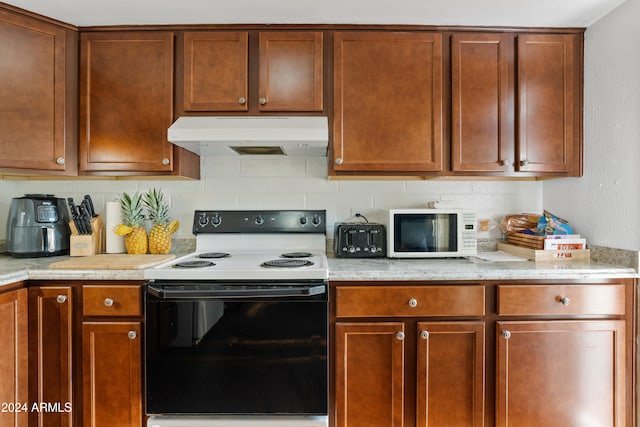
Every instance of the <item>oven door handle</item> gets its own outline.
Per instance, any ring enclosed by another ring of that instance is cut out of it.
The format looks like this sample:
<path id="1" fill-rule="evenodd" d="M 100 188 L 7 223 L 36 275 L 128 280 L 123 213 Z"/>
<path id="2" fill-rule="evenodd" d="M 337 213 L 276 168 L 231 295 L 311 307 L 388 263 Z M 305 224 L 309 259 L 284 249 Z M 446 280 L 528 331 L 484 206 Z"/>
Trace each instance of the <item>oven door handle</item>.
<path id="1" fill-rule="evenodd" d="M 148 292 L 155 297 L 162 299 L 217 299 L 240 298 L 259 298 L 282 297 L 310 297 L 325 293 L 326 289 L 326 285 L 315 285 L 295 287 L 277 287 L 257 289 L 243 289 L 230 287 L 229 289 L 177 289 L 159 288 L 152 285 L 147 285 Z"/>

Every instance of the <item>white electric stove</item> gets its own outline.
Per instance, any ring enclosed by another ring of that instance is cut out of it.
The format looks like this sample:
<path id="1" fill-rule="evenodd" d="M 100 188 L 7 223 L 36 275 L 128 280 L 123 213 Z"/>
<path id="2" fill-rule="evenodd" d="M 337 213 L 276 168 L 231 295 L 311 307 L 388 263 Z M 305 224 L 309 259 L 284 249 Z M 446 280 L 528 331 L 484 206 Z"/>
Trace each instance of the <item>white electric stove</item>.
<path id="1" fill-rule="evenodd" d="M 326 253 L 326 211 L 310 210 L 285 210 L 281 211 L 195 211 L 192 231 L 196 236 L 196 251 L 147 270 L 143 273 L 149 281 L 145 288 L 146 412 L 149 416 L 148 427 L 199 426 L 269 427 L 273 426 L 326 427 L 328 423 L 328 269 Z"/>

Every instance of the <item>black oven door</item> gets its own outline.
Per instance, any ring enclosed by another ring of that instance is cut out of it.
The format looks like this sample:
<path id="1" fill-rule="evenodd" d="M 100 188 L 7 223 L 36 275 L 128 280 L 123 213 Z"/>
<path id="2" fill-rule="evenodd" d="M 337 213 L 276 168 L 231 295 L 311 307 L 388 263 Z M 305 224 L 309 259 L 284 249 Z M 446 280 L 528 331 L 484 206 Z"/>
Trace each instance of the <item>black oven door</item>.
<path id="1" fill-rule="evenodd" d="M 170 414 L 287 415 L 326 415 L 328 410 L 328 352 L 327 348 L 328 312 L 326 283 L 316 281 L 291 284 L 256 283 L 152 283 L 148 285 L 145 299 L 146 393 L 146 412 L 150 415 Z"/>

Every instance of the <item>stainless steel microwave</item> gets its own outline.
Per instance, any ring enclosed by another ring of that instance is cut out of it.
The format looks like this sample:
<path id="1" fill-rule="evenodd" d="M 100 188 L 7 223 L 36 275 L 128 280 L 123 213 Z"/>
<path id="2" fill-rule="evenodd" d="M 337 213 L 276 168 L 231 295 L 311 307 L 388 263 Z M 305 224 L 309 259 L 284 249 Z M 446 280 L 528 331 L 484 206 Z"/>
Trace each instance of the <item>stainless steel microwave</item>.
<path id="1" fill-rule="evenodd" d="M 387 230 L 387 255 L 391 258 L 436 258 L 469 256 L 477 254 L 476 221 L 476 212 L 468 210 L 446 209 L 393 209 L 389 211 Z"/>

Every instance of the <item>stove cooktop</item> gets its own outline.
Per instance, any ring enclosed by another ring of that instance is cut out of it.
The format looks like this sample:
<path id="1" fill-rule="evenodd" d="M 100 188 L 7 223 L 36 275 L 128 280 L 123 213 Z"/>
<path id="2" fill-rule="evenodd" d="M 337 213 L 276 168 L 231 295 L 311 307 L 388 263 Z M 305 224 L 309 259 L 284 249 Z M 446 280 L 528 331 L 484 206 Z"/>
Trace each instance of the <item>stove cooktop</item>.
<path id="1" fill-rule="evenodd" d="M 157 280 L 196 280 L 200 281 L 215 280 L 289 280 L 328 279 L 328 266 L 325 252 L 294 251 L 281 253 L 268 251 L 265 252 L 237 252 L 225 253 L 197 252 L 180 257 L 171 261 L 146 270 L 144 274 L 146 279 Z"/>

